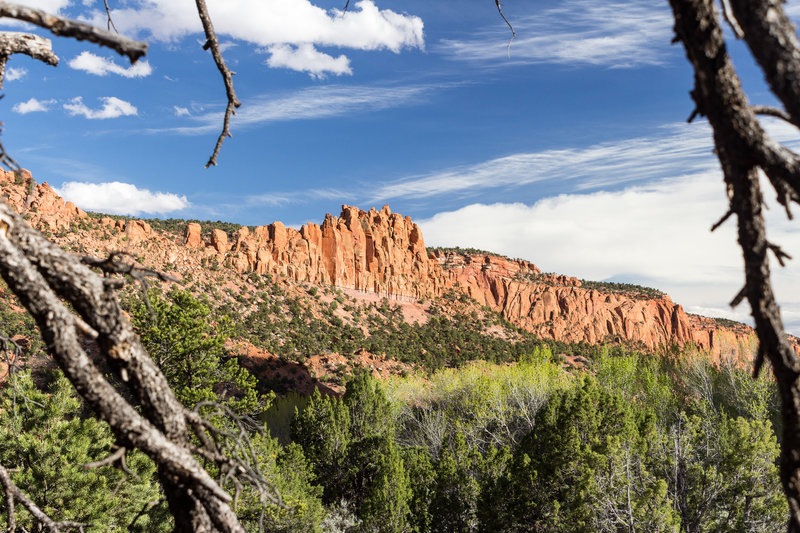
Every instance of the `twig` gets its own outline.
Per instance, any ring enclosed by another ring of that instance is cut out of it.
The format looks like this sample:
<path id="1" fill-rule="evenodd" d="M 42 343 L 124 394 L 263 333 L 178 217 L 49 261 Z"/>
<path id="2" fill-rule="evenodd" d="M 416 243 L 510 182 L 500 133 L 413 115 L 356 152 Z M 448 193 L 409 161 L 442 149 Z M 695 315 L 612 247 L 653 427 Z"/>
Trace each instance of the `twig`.
<path id="1" fill-rule="evenodd" d="M 73 38 L 80 41 L 84 40 L 113 49 L 120 54 L 128 57 L 131 63 L 135 62 L 146 54 L 148 46 L 145 42 L 135 41 L 88 24 L 50 14 L 44 11 L 8 2 L 0 2 L 0 17 L 6 17 L 28 22 L 49 30 L 54 35 Z"/>
<path id="2" fill-rule="evenodd" d="M 792 260 L 792 258 L 790 255 L 783 251 L 780 246 L 767 241 L 767 246 L 774 254 L 779 263 L 783 267 L 785 267 L 784 259 Z"/>
<path id="3" fill-rule="evenodd" d="M 731 308 L 736 308 L 743 300 L 746 296 L 747 292 L 747 286 L 745 285 L 737 294 L 734 298 L 729 304 Z"/>
<path id="4" fill-rule="evenodd" d="M 6 495 L 6 504 L 8 508 L 9 522 L 9 531 L 15 531 L 12 527 L 15 513 L 14 506 L 15 500 L 20 502 L 30 513 L 36 521 L 46 529 L 52 533 L 59 533 L 63 530 L 68 529 L 77 529 L 83 532 L 83 528 L 91 527 L 93 524 L 68 521 L 56 522 L 44 512 L 22 491 L 13 482 L 7 469 L 0 465 L 0 484 L 3 488 Z"/>
<path id="5" fill-rule="evenodd" d="M 110 31 L 112 27 L 117 34 L 119 33 L 112 19 L 110 9 L 108 2 L 108 0 L 104 0 L 105 9 L 107 14 L 107 21 L 108 31 Z"/>
<path id="6" fill-rule="evenodd" d="M 712 226 L 710 231 L 713 232 L 717 229 L 725 222 L 734 214 L 734 210 L 730 209 Z"/>
<path id="7" fill-rule="evenodd" d="M 510 48 L 512 41 L 516 38 L 516 33 L 513 27 L 508 20 L 504 14 L 502 10 L 502 5 L 499 0 L 495 0 L 498 12 L 502 18 L 511 30 L 512 36 L 509 40 L 507 48 L 507 56 L 510 60 Z"/>
<path id="8" fill-rule="evenodd" d="M 347 10 L 349 6 L 350 0 L 347 0 L 345 7 L 344 5 L 343 13 L 347 12 Z"/>
<path id="9" fill-rule="evenodd" d="M 226 91 L 227 99 L 227 104 L 223 121 L 223 127 L 213 151 L 205 167 L 206 168 L 217 164 L 217 158 L 225 138 L 231 136 L 229 127 L 231 116 L 235 113 L 235 109 L 240 107 L 241 103 L 235 93 L 232 79 L 233 73 L 227 66 L 222 57 L 219 42 L 214 29 L 206 4 L 205 0 L 196 0 L 197 9 L 202 23 L 206 37 L 206 41 L 202 48 L 205 50 L 210 50 L 219 71 L 223 79 Z"/>
<path id="10" fill-rule="evenodd" d="M 754 114 L 759 115 L 763 115 L 776 117 L 788 122 L 792 123 L 791 116 L 784 110 L 768 106 L 760 105 L 755 105 L 750 107 Z"/>
<path id="11" fill-rule="evenodd" d="M 105 466 L 109 466 L 118 463 L 121 471 L 137 480 L 141 478 L 127 467 L 126 457 L 127 449 L 124 447 L 118 447 L 115 451 L 105 458 L 100 460 L 82 465 L 83 469 L 96 469 Z"/>
<path id="12" fill-rule="evenodd" d="M 743 39 L 745 35 L 742 29 L 737 20 L 733 15 L 730 8 L 729 0 L 719 0 L 722 7 L 723 16 L 730 26 L 734 34 L 737 39 Z"/>

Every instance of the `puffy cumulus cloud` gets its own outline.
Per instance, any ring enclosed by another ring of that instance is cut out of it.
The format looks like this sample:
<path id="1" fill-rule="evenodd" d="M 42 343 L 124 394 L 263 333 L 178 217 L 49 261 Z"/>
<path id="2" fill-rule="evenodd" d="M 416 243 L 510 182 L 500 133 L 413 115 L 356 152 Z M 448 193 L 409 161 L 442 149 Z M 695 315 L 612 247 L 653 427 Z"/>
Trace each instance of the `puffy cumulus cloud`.
<path id="1" fill-rule="evenodd" d="M 171 193 L 155 192 L 145 189 L 141 189 L 132 184 L 118 182 L 92 183 L 71 181 L 64 183 L 59 188 L 55 189 L 59 195 L 86 210 L 123 215 L 138 215 L 144 213 L 162 214 L 180 210 L 186 208 L 191 205 L 185 196 L 181 196 Z"/>
<path id="2" fill-rule="evenodd" d="M 103 107 L 95 110 L 88 108 L 83 102 L 81 97 L 77 97 L 72 99 L 69 103 L 66 103 L 62 106 L 72 115 L 80 115 L 90 119 L 105 119 L 116 118 L 122 116 L 134 116 L 138 114 L 137 108 L 128 102 L 115 97 L 104 97 L 100 98 L 103 102 Z"/>
<path id="3" fill-rule="evenodd" d="M 140 60 L 136 63 L 128 67 L 122 67 L 111 60 L 103 57 L 98 56 L 88 51 L 83 51 L 82 53 L 71 60 L 68 63 L 71 68 L 99 76 L 105 76 L 110 73 L 116 74 L 128 78 L 137 78 L 149 76 L 152 72 L 152 68 L 146 60 Z"/>
<path id="4" fill-rule="evenodd" d="M 209 0 L 208 7 L 218 34 L 267 48 L 279 45 L 292 45 L 296 47 L 311 45 L 370 50 L 386 49 L 397 52 L 406 47 L 424 48 L 423 21 L 418 17 L 378 8 L 372 0 L 360 0 L 347 11 L 326 10 L 315 5 L 309 0 L 276 0 L 257 2 L 246 0 Z M 131 7 L 111 10 L 118 29 L 125 34 L 141 34 L 157 40 L 172 41 L 190 34 L 201 33 L 202 28 L 193 3 L 170 0 L 140 0 L 128 3 Z M 89 18 L 97 25 L 106 24 L 105 11 L 94 10 Z M 322 53 L 316 52 L 315 65 L 320 63 Z M 299 47 L 293 54 L 298 57 Z M 295 57 L 293 64 L 301 59 Z M 279 62 L 278 66 L 288 66 Z M 343 69 L 339 63 L 336 68 Z"/>
<path id="5" fill-rule="evenodd" d="M 52 105 L 56 103 L 56 100 L 45 100 L 41 101 L 31 97 L 29 100 L 15 104 L 12 108 L 13 111 L 21 114 L 25 114 L 33 112 L 44 112 L 49 110 Z"/>
<path id="6" fill-rule="evenodd" d="M 6 70 L 5 80 L 9 81 L 13 81 L 18 80 L 23 78 L 28 74 L 28 70 L 24 68 L 17 68 L 11 67 Z"/>
<path id="7" fill-rule="evenodd" d="M 554 271 L 589 279 L 631 282 L 655 287 L 665 291 L 690 311 L 748 321 L 749 311 L 746 302 L 733 312 L 727 304 L 742 286 L 744 277 L 742 255 L 737 243 L 734 221 L 730 221 L 712 234 L 708 229 L 727 209 L 724 190 L 719 173 L 715 171 L 656 181 L 648 185 L 632 186 L 620 191 L 562 195 L 543 199 L 532 205 L 519 203 L 473 204 L 454 211 L 440 213 L 419 222 L 428 245 L 475 247 L 533 261 L 545 271 Z M 773 277 L 778 297 L 787 312 L 784 318 L 790 331 L 800 335 L 800 296 L 796 289 L 800 284 L 800 269 L 791 263 L 786 269 L 774 267 Z M 781 244 L 790 255 L 800 255 L 800 230 L 795 223 L 788 222 L 780 209 L 768 211 L 768 232 L 772 241 Z"/>
<path id="8" fill-rule="evenodd" d="M 315 49 L 313 45 L 306 43 L 295 47 L 284 44 L 269 47 L 268 51 L 271 55 L 267 62 L 270 67 L 276 68 L 281 67 L 303 72 L 308 72 L 313 78 L 321 78 L 329 73 L 337 75 L 352 74 L 349 59 L 342 54 L 335 58 Z"/>

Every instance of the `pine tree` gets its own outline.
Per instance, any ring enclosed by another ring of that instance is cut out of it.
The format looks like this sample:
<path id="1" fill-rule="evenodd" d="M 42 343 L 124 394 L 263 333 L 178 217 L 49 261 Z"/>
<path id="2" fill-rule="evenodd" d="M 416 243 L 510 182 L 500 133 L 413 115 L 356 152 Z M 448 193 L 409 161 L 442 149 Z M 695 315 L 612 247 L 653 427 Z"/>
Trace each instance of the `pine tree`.
<path id="1" fill-rule="evenodd" d="M 111 451 L 114 439 L 107 425 L 85 414 L 68 380 L 59 372 L 55 372 L 46 390 L 37 389 L 29 372 L 16 374 L 13 385 L 5 386 L 0 397 L 0 463 L 12 472 L 12 478 L 44 512 L 57 521 L 67 520 L 94 524 L 98 531 L 125 530 L 145 532 L 169 531 L 171 521 L 165 505 L 161 504 L 161 496 L 154 475 L 156 466 L 140 452 L 127 453 L 127 466 L 134 476 L 128 476 L 112 465 L 89 469 L 82 466 L 107 457 Z M 20 506 L 16 506 L 18 527 L 34 530 L 34 523 L 28 513 Z M 0 510 L 0 519 L 7 520 L 6 509 Z"/>

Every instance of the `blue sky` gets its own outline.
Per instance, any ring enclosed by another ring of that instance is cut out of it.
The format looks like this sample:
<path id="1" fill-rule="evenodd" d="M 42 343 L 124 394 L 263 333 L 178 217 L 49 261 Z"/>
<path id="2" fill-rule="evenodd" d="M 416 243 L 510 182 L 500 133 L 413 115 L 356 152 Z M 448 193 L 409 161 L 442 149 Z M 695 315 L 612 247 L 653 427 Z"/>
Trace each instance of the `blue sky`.
<path id="1" fill-rule="evenodd" d="M 473 246 L 531 260 L 544 269 L 586 278 L 640 283 L 664 289 L 690 311 L 747 320 L 746 305 L 733 312 L 726 305 L 744 281 L 732 223 L 712 235 L 707 230 L 726 209 L 721 178 L 705 120 L 688 125 L 692 74 L 680 46 L 670 46 L 672 21 L 667 2 L 566 0 L 549 2 L 506 0 L 504 10 L 518 34 L 508 49 L 510 33 L 490 0 L 448 2 L 381 0 L 354 1 L 345 15 L 339 0 L 208 0 L 243 105 L 232 124 L 233 137 L 224 144 L 217 168 L 203 169 L 218 134 L 225 101 L 221 79 L 202 43 L 201 29 L 191 0 L 109 0 L 119 31 L 151 43 L 146 61 L 132 68 L 109 50 L 54 37 L 53 45 L 62 62 L 56 69 L 23 57 L 11 58 L 3 99 L 4 145 L 26 168 L 86 209 L 137 215 L 224 220 L 259 226 L 279 219 L 290 225 L 321 221 L 326 212 L 337 214 L 343 202 L 365 208 L 386 204 L 420 222 L 427 244 Z M 789 329 L 800 335 L 800 281 L 795 264 L 775 276 Z M 731 52 L 753 103 L 775 103 L 741 43 L 731 42 Z M 105 25 L 103 2 L 95 0 L 42 0 L 31 5 Z M 771 239 L 800 256 L 800 225 L 787 223 L 774 208 L 770 224 Z M 770 132 L 791 146 L 797 146 L 797 133 L 782 125 L 769 123 Z M 789 2 L 789 13 L 800 17 L 800 5 Z"/>

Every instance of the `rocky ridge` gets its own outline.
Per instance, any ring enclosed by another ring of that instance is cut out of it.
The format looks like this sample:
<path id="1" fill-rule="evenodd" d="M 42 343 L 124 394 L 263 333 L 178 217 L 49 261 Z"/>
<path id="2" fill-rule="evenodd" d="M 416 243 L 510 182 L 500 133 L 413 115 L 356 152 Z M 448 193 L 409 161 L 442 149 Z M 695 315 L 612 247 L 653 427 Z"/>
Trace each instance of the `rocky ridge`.
<path id="1" fill-rule="evenodd" d="M 577 278 L 544 273 L 533 263 L 487 254 L 466 254 L 440 250 L 427 253 L 420 228 L 410 218 L 392 213 L 388 206 L 367 211 L 344 205 L 338 217 L 328 214 L 321 225 L 307 224 L 296 230 L 277 222 L 250 230 L 243 226 L 229 245 L 225 233 L 216 229 L 208 242 L 202 245 L 197 241 L 200 229 L 187 225 L 184 241 L 188 247 L 206 246 L 216 251 L 220 259 L 239 271 L 273 275 L 293 280 L 375 293 L 396 299 L 434 298 L 452 290 L 463 293 L 503 315 L 509 321 L 540 336 L 568 342 L 601 343 L 610 339 L 637 342 L 651 349 L 672 344 L 684 345 L 692 342 L 717 354 L 737 350 L 738 345 L 752 336 L 752 328 L 721 328 L 715 321 L 689 315 L 668 297 L 642 298 L 585 288 Z"/>
<path id="2" fill-rule="evenodd" d="M 427 251 L 420 228 L 411 219 L 392 212 L 388 206 L 367 211 L 344 205 L 339 216 L 327 215 L 321 225 L 309 223 L 296 230 L 278 222 L 252 229 L 243 226 L 232 236 L 216 228 L 205 238 L 200 224 L 188 223 L 179 243 L 140 220 L 122 221 L 104 217 L 92 222 L 107 231 L 106 249 L 133 248 L 146 255 L 151 266 L 171 265 L 182 275 L 198 274 L 210 263 L 228 266 L 240 273 L 268 274 L 292 282 L 330 286 L 412 302 L 459 292 L 498 312 L 508 321 L 540 336 L 568 342 L 600 343 L 610 340 L 631 341 L 652 348 L 673 344 L 682 345 L 692 342 L 717 354 L 737 350 L 740 343 L 751 341 L 754 331 L 746 326 L 723 327 L 713 320 L 689 315 L 667 296 L 641 297 L 584 287 L 575 277 L 543 273 L 534 263 L 483 253 L 460 253 L 442 250 Z M 65 202 L 45 183 L 37 185 L 27 171 L 0 173 L 0 194 L 37 227 L 66 234 L 76 220 L 86 221 L 88 215 L 70 202 Z M 88 235 L 66 235 L 65 243 L 80 247 Z M 98 249 L 102 243 L 95 242 L 90 248 Z"/>

